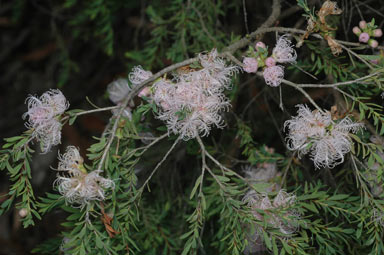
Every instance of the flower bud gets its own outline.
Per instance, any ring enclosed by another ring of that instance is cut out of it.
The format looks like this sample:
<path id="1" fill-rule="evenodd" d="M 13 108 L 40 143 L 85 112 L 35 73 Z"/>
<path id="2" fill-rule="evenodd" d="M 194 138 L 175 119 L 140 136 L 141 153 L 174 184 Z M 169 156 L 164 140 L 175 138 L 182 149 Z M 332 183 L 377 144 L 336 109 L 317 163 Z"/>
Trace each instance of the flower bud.
<path id="1" fill-rule="evenodd" d="M 148 97 L 149 96 L 151 92 L 150 93 L 150 88 L 148 87 L 143 88 L 140 92 L 139 91 L 138 97 L 140 97 L 140 98 L 144 96 L 144 97 Z"/>
<path id="2" fill-rule="evenodd" d="M 256 50 L 258 50 L 258 48 L 266 48 L 266 46 L 263 42 L 259 41 L 260 42 L 257 42 L 255 46 Z"/>
<path id="3" fill-rule="evenodd" d="M 368 41 L 369 47 L 370 45 L 373 49 L 374 48 L 378 47 L 378 41 L 374 40 L 375 39 L 371 39 Z"/>
<path id="4" fill-rule="evenodd" d="M 361 29 L 360 31 L 359 27 L 355 26 L 352 31 L 354 31 L 352 32 L 358 36 L 361 34 Z"/>
<path id="5" fill-rule="evenodd" d="M 362 29 L 366 29 L 367 28 L 367 24 L 366 21 L 363 20 L 359 22 L 359 27 Z"/>
<path id="6" fill-rule="evenodd" d="M 273 57 L 269 57 L 265 60 L 265 64 L 267 67 L 271 67 L 276 65 L 276 61 Z"/>
<path id="7" fill-rule="evenodd" d="M 378 65 L 380 61 L 377 59 L 373 60 L 370 60 L 371 63 L 374 64 Z"/>
<path id="8" fill-rule="evenodd" d="M 27 216 L 28 214 L 28 210 L 26 208 L 22 208 L 21 210 L 20 208 L 19 215 L 22 219 L 23 218 Z"/>
<path id="9" fill-rule="evenodd" d="M 359 39 L 360 42 L 367 43 L 370 38 L 369 34 L 365 32 L 364 32 L 360 34 Z"/>
<path id="10" fill-rule="evenodd" d="M 384 34 L 383 33 L 381 29 L 376 29 L 372 32 L 374 33 L 374 37 L 380 37 Z"/>

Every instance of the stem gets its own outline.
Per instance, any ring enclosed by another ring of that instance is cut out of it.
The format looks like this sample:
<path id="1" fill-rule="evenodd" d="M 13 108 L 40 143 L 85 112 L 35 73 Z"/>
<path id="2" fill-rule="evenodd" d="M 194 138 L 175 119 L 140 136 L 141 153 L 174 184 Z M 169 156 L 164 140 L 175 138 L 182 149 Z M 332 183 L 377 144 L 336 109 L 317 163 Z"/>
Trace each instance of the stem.
<path id="1" fill-rule="evenodd" d="M 84 111 L 76 113 L 71 116 L 68 115 L 63 118 L 62 117 L 62 121 L 64 121 L 70 118 L 70 117 L 77 116 L 75 117 L 79 116 L 93 113 L 97 112 L 113 110 L 113 109 L 117 109 L 121 106 L 118 105 L 117 106 L 113 106 L 100 108 Z"/>
<path id="2" fill-rule="evenodd" d="M 178 137 L 162 159 L 156 166 L 150 175 L 146 180 L 143 185 L 142 185 L 140 189 L 141 190 L 140 194 L 144 188 L 148 183 L 149 181 L 158 169 L 163 163 L 167 158 L 169 155 L 173 150 L 181 138 L 179 137 Z"/>

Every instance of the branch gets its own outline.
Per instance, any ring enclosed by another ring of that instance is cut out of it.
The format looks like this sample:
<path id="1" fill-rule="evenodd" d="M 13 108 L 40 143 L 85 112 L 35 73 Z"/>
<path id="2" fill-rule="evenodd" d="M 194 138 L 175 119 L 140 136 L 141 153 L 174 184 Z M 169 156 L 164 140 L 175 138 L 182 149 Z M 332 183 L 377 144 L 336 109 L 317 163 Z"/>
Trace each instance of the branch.
<path id="1" fill-rule="evenodd" d="M 275 22 L 280 14 L 281 10 L 280 0 L 273 0 L 272 9 L 271 15 L 268 18 L 257 30 L 233 44 L 223 49 L 225 50 L 222 51 L 232 53 L 236 51 L 237 49 L 242 48 L 249 44 L 253 38 L 254 39 L 257 36 L 265 33 L 268 32 L 268 28 Z"/>
<path id="2" fill-rule="evenodd" d="M 234 175 L 243 181 L 250 187 L 252 188 L 252 185 L 247 179 L 240 175 L 236 172 L 228 168 L 223 165 L 212 156 L 206 149 L 204 145 L 204 144 L 199 136 L 196 137 L 196 138 L 200 146 L 202 153 L 203 154 L 204 154 L 214 162 L 222 171 L 224 170 Z M 213 174 L 209 167 L 206 164 L 206 170 L 212 174 Z M 216 179 L 214 175 L 213 177 Z"/>
<path id="3" fill-rule="evenodd" d="M 120 105 L 115 105 L 117 106 L 113 106 L 100 108 L 89 110 L 79 112 L 72 115 L 68 115 L 63 118 L 62 117 L 62 121 L 64 121 L 70 118 L 71 117 L 84 115 L 94 113 L 96 112 L 107 111 L 120 108 Z"/>
<path id="4" fill-rule="evenodd" d="M 366 80 L 375 76 L 381 74 L 381 72 L 375 72 L 373 73 L 357 79 L 348 81 L 335 83 L 331 84 L 296 84 L 297 87 L 301 87 L 302 88 L 306 87 L 315 88 L 334 88 L 340 86 L 353 84 L 362 81 Z"/>
<path id="5" fill-rule="evenodd" d="M 130 100 L 140 92 L 143 88 L 156 80 L 165 74 L 181 67 L 186 66 L 200 60 L 196 57 L 194 57 L 183 61 L 169 66 L 161 70 L 149 78 L 133 88 L 125 97 L 124 101 L 121 103 L 119 112 L 116 116 L 116 121 L 113 126 L 108 140 L 107 145 L 104 150 L 103 154 L 98 166 L 101 171 L 107 154 L 114 139 L 118 125 L 119 121 L 124 110 Z M 280 5 L 280 0 L 273 0 L 272 12 L 269 18 L 255 31 L 248 36 L 231 45 L 224 49 L 223 53 L 219 56 L 226 56 L 226 52 L 230 53 L 235 51 L 243 47 L 249 43 L 251 39 L 256 37 L 257 35 L 262 34 L 266 32 L 265 28 L 273 24 L 279 15 L 281 6 Z"/>
<path id="6" fill-rule="evenodd" d="M 102 170 L 104 169 L 102 168 L 107 155 L 109 151 L 111 145 L 115 136 L 120 118 L 125 108 L 126 107 L 121 107 L 119 111 L 114 124 L 111 131 L 106 147 L 105 147 L 97 169 Z M 128 101 L 127 102 L 128 104 Z"/>
<path id="7" fill-rule="evenodd" d="M 150 175 L 146 180 L 143 185 L 142 185 L 140 189 L 142 191 L 138 193 L 141 193 L 144 189 L 146 185 L 147 185 L 149 181 L 158 169 L 167 158 L 169 155 L 173 150 L 177 144 L 180 140 L 180 135 L 175 141 L 171 147 L 167 152 L 160 162 L 158 163 Z"/>

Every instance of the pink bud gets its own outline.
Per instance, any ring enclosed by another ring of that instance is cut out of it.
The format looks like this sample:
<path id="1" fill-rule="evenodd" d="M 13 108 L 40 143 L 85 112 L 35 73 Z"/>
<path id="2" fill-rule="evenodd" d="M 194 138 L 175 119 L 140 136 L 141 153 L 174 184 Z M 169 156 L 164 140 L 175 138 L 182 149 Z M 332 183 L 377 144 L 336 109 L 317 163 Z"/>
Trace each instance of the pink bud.
<path id="1" fill-rule="evenodd" d="M 359 41 L 364 43 L 368 42 L 368 41 L 370 38 L 369 34 L 365 32 L 361 33 L 359 37 Z"/>
<path id="2" fill-rule="evenodd" d="M 377 59 L 375 60 L 370 60 L 371 63 L 378 65 L 380 61 Z"/>
<path id="3" fill-rule="evenodd" d="M 268 57 L 265 61 L 265 65 L 268 67 L 271 67 L 276 65 L 276 60 L 273 58 L 272 57 Z"/>
<path id="4" fill-rule="evenodd" d="M 371 38 L 368 42 L 369 46 L 372 46 L 370 47 L 374 48 L 378 47 L 378 42 L 376 40 L 372 39 Z"/>
<path id="5" fill-rule="evenodd" d="M 366 21 L 363 20 L 359 22 L 359 27 L 362 29 L 366 29 L 367 28 L 367 24 Z"/>
<path id="6" fill-rule="evenodd" d="M 258 63 L 257 59 L 248 57 L 245 57 L 243 60 L 243 70 L 248 73 L 256 73 L 258 68 Z"/>
<path id="7" fill-rule="evenodd" d="M 146 87 L 140 91 L 138 95 L 139 98 L 140 96 L 140 98 L 144 96 L 147 97 L 150 95 L 150 88 L 148 87 Z"/>
<path id="8" fill-rule="evenodd" d="M 361 29 L 360 31 L 359 27 L 355 26 L 352 31 L 353 31 L 353 33 L 359 36 L 361 33 Z"/>
<path id="9" fill-rule="evenodd" d="M 257 42 L 255 46 L 256 50 L 258 50 L 258 48 L 266 48 L 266 46 L 263 42 L 259 41 L 260 42 Z"/>
<path id="10" fill-rule="evenodd" d="M 26 208 L 22 208 L 19 212 L 19 216 L 22 218 L 26 217 L 28 214 L 28 210 Z"/>
<path id="11" fill-rule="evenodd" d="M 376 29 L 372 32 L 374 33 L 374 37 L 380 37 L 384 34 L 383 33 L 381 29 Z"/>

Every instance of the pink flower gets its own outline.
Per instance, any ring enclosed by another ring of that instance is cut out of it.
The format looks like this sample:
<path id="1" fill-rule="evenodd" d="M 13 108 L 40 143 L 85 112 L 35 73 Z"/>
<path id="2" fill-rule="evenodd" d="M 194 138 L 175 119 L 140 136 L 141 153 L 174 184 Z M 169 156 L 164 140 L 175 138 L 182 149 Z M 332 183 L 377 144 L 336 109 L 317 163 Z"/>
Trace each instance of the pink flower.
<path id="1" fill-rule="evenodd" d="M 370 60 L 371 63 L 378 65 L 380 62 L 377 58 L 376 60 Z"/>
<path id="2" fill-rule="evenodd" d="M 297 55 L 296 51 L 294 50 L 290 40 L 288 38 L 287 40 L 288 35 L 284 35 L 280 37 L 279 38 L 274 49 L 273 50 L 272 55 L 278 63 L 293 63 L 296 61 Z"/>
<path id="3" fill-rule="evenodd" d="M 132 89 L 131 88 L 128 83 L 126 79 L 125 79 L 120 78 L 112 82 L 108 85 L 107 90 L 110 99 L 113 103 L 118 104 L 122 101 L 124 100 L 124 99 Z"/>
<path id="4" fill-rule="evenodd" d="M 265 61 L 265 63 L 267 67 L 271 67 L 276 65 L 276 60 L 272 57 L 268 57 Z"/>
<path id="5" fill-rule="evenodd" d="M 225 88 L 230 88 L 231 82 L 231 77 L 238 71 L 238 67 L 228 66 L 223 59 L 218 57 L 217 51 L 214 50 L 207 54 L 199 54 L 199 58 L 202 68 L 198 70 L 194 70 L 187 73 L 175 74 L 173 80 L 160 79 L 155 82 L 153 86 L 154 92 L 152 96 L 153 100 L 159 107 L 157 118 L 166 122 L 168 132 L 180 135 L 185 141 L 194 138 L 199 135 L 207 137 L 213 125 L 221 129 L 224 125 L 224 121 L 222 117 L 221 112 L 228 109 L 231 105 L 223 92 Z"/>
<path id="6" fill-rule="evenodd" d="M 69 104 L 65 97 L 60 90 L 49 90 L 43 94 L 40 98 L 33 96 L 29 96 L 26 101 L 28 105 L 28 111 L 23 115 L 23 119 L 28 118 L 28 122 L 26 123 L 26 127 L 33 130 L 32 136 L 37 139 L 40 143 L 41 149 L 43 153 L 48 152 L 52 146 L 59 144 L 61 139 L 61 124 L 58 118 L 61 115 L 69 108 Z"/>
<path id="7" fill-rule="evenodd" d="M 266 45 L 262 42 L 260 41 L 256 43 L 255 48 L 257 52 L 258 48 L 262 48 L 265 49 L 266 47 Z"/>
<path id="8" fill-rule="evenodd" d="M 140 97 L 140 98 L 144 96 L 144 97 L 148 97 L 151 93 L 150 88 L 148 87 L 143 88 L 140 92 L 139 91 L 138 97 Z"/>
<path id="9" fill-rule="evenodd" d="M 359 27 L 362 29 L 366 29 L 367 28 L 367 24 L 366 21 L 363 20 L 359 22 Z"/>
<path id="10" fill-rule="evenodd" d="M 36 140 L 40 142 L 40 146 L 42 153 L 46 153 L 50 151 L 53 145 L 54 146 L 60 144 L 61 140 L 61 133 L 62 125 L 57 119 L 53 118 L 34 128 L 33 130 L 32 137 L 33 135 L 36 139 Z"/>
<path id="11" fill-rule="evenodd" d="M 57 170 L 65 173 L 65 175 L 58 175 L 54 185 L 57 185 L 58 190 L 68 204 L 72 204 L 73 207 L 78 207 L 82 208 L 94 200 L 101 201 L 105 199 L 105 189 L 112 189 L 116 186 L 112 180 L 104 178 L 99 175 L 103 172 L 100 170 L 95 170 L 89 173 L 87 171 L 83 163 L 83 159 L 80 154 L 77 148 L 73 146 L 69 146 L 64 154 L 58 156 L 59 162 L 58 168 Z"/>
<path id="12" fill-rule="evenodd" d="M 329 111 L 324 112 L 324 113 L 317 110 L 311 111 L 307 106 L 299 105 L 298 115 L 289 120 L 284 123 L 284 129 L 288 128 L 289 133 L 287 139 L 287 147 L 291 150 L 297 150 L 300 156 L 310 152 L 310 157 L 313 161 L 316 168 L 325 167 L 332 168 L 344 161 L 344 155 L 350 151 L 352 147 L 352 141 L 348 133 L 355 133 L 364 126 L 360 123 L 354 123 L 348 116 L 336 122 L 332 121 L 332 117 Z"/>
<path id="13" fill-rule="evenodd" d="M 132 84 L 137 85 L 148 79 L 153 75 L 152 72 L 144 70 L 140 65 L 133 68 L 131 73 L 129 73 L 129 80 L 130 80 Z"/>
<path id="14" fill-rule="evenodd" d="M 360 34 L 359 39 L 360 42 L 367 43 L 370 38 L 369 34 L 365 32 L 364 32 Z"/>
<path id="15" fill-rule="evenodd" d="M 249 57 L 245 57 L 243 60 L 243 64 L 244 64 L 243 70 L 248 73 L 256 73 L 258 68 L 258 63 L 257 59 Z"/>
<path id="16" fill-rule="evenodd" d="M 380 37 L 384 34 L 383 33 L 381 29 L 376 29 L 372 32 L 374 33 L 374 37 Z"/>
<path id="17" fill-rule="evenodd" d="M 359 27 L 355 26 L 352 31 L 353 31 L 353 33 L 359 36 L 361 33 L 361 29 L 360 31 Z"/>
<path id="18" fill-rule="evenodd" d="M 282 80 L 284 77 L 284 67 L 279 65 L 275 66 L 269 67 L 264 70 L 263 74 L 265 81 L 269 86 L 276 87 L 280 85 Z"/>
<path id="19" fill-rule="evenodd" d="M 373 48 L 379 47 L 378 46 L 378 42 L 376 40 L 372 39 L 371 39 L 368 41 L 368 45 L 372 47 Z"/>

